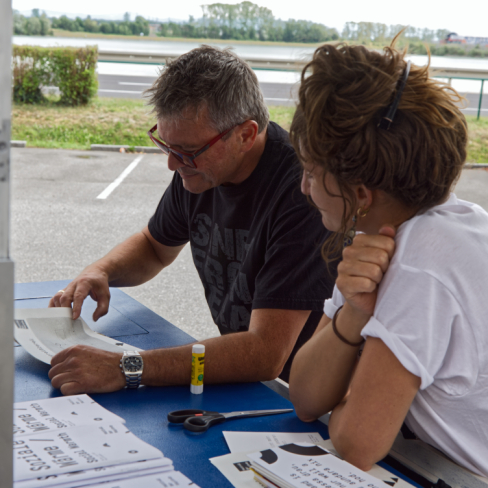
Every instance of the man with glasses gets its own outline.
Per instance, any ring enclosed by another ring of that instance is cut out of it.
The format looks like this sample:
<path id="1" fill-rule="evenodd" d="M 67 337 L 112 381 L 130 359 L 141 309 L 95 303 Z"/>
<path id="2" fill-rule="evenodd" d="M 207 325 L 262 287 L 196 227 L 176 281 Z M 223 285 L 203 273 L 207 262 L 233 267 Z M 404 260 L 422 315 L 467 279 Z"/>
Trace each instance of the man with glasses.
<path id="1" fill-rule="evenodd" d="M 271 121 L 256 76 L 246 63 L 229 51 L 204 45 L 169 63 L 148 93 L 158 122 L 147 134 L 168 158 L 168 166 L 175 174 L 147 227 L 112 250 L 109 254 L 87 268 L 64 290 L 53 297 L 50 306 L 73 306 L 73 318 L 79 317 L 84 299 L 90 294 L 98 303 L 94 319 L 107 313 L 109 305 L 109 286 L 134 286 L 148 281 L 172 262 L 189 241 L 194 262 L 202 281 L 211 314 L 222 335 L 202 342 L 206 346 L 205 381 L 209 383 L 269 380 L 280 376 L 287 381 L 292 355 L 312 334 L 321 317 L 324 299 L 331 296 L 334 280 L 321 259 L 320 244 L 327 237 L 318 212 L 313 211 L 300 190 L 300 169 L 286 132 Z M 121 355 L 87 347 L 75 346 L 54 356 L 49 374 L 53 385 L 66 394 L 115 391 L 127 385 L 119 367 Z M 191 368 L 191 345 L 141 352 L 143 367 L 139 380 L 126 386 L 189 384 Z"/>

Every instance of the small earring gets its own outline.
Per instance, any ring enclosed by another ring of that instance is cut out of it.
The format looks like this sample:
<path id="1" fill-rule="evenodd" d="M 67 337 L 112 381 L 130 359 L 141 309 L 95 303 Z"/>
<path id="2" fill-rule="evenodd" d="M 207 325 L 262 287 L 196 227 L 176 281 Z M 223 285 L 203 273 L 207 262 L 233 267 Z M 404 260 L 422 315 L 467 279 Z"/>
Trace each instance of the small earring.
<path id="1" fill-rule="evenodd" d="M 353 224 L 352 226 L 344 235 L 343 248 L 347 247 L 351 245 L 356 234 L 356 227 L 357 217 L 355 214 L 352 219 Z"/>
<path id="2" fill-rule="evenodd" d="M 369 208 L 363 209 L 363 207 L 359 207 L 357 211 L 357 215 L 359 218 L 363 218 L 368 214 L 369 210 Z"/>
<path id="3" fill-rule="evenodd" d="M 343 248 L 347 247 L 351 245 L 356 234 L 356 225 L 358 218 L 362 218 L 366 216 L 369 212 L 369 208 L 364 209 L 360 206 L 352 219 L 353 224 L 352 226 L 344 235 Z"/>

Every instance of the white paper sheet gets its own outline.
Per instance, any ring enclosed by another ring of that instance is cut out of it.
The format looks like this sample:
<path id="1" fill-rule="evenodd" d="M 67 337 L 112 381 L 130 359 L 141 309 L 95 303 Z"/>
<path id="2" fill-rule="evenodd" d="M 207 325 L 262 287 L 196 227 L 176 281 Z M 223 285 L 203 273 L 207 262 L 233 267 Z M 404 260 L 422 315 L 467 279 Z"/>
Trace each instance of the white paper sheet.
<path id="1" fill-rule="evenodd" d="M 95 483 L 112 482 L 152 474 L 159 474 L 163 472 L 172 472 L 174 469 L 172 461 L 167 458 L 143 461 L 99 468 L 90 469 L 57 475 L 40 476 L 34 479 L 21 481 L 15 483 L 15 488 L 70 488 L 74 486 L 79 487 L 92 485 Z"/>
<path id="2" fill-rule="evenodd" d="M 249 470 L 251 464 L 247 454 L 251 454 L 250 450 L 248 453 L 234 453 L 209 459 L 212 463 L 228 480 L 235 488 L 263 488 L 254 478 L 253 472 Z M 412 488 L 412 485 L 399 478 L 376 464 L 368 473 L 368 474 L 388 483 L 390 487 L 399 488 Z M 337 454 L 330 439 L 317 442 L 318 445 L 337 455 Z M 264 450 L 270 447 L 270 441 L 260 444 L 262 447 L 255 446 L 255 449 Z M 240 434 L 248 434 L 241 432 L 232 432 L 233 441 L 238 441 Z M 256 435 L 257 444 L 260 442 L 260 433 L 252 433 Z M 288 436 L 290 433 L 272 433 L 275 435 L 284 436 Z M 243 439 L 249 436 L 243 435 Z"/>
<path id="3" fill-rule="evenodd" d="M 31 401 L 14 403 L 13 409 L 14 419 L 14 435 L 18 436 L 27 435 L 40 432 L 49 432 L 70 427 L 101 423 L 102 422 L 116 422 L 125 423 L 125 420 L 106 409 L 96 402 L 86 394 L 53 398 Z"/>
<path id="4" fill-rule="evenodd" d="M 73 321 L 71 308 L 57 308 L 31 309 L 15 309 L 14 332 L 15 340 L 31 355 L 49 365 L 52 357 L 59 352 L 73 345 L 82 344 L 113 352 L 122 352 L 128 350 L 143 350 L 92 331 L 81 317 Z"/>
<path id="5" fill-rule="evenodd" d="M 235 488 L 262 488 L 262 485 L 255 481 L 253 472 L 249 469 L 251 465 L 246 453 L 240 453 L 238 452 L 208 459 L 220 471 Z"/>
<path id="6" fill-rule="evenodd" d="M 92 485 L 90 488 L 133 488 L 137 487 L 152 488 L 163 488 L 186 487 L 190 486 L 193 488 L 200 488 L 180 472 L 174 470 L 173 472 L 161 474 L 157 474 L 130 479 L 113 483 L 108 483 Z"/>
<path id="7" fill-rule="evenodd" d="M 120 465 L 146 460 L 163 458 L 163 454 L 157 449 L 138 438 L 128 430 L 124 424 L 115 422 L 77 427 L 73 427 L 53 432 L 37 433 L 26 436 L 16 436 L 13 441 L 14 473 L 14 481 L 21 481 L 43 476 L 56 475 L 77 471 L 109 466 Z"/>
<path id="8" fill-rule="evenodd" d="M 400 487 L 398 479 L 389 473 L 389 483 L 387 484 L 372 475 L 371 472 L 367 473 L 338 458 L 328 451 L 316 445 L 304 443 L 298 443 L 248 454 L 254 468 L 268 479 L 284 488 L 301 488 L 305 484 L 310 488 L 315 488 L 341 486 L 351 486 L 354 481 L 354 488 L 386 488 L 390 486 Z"/>
<path id="9" fill-rule="evenodd" d="M 245 432 L 223 431 L 223 434 L 231 453 L 240 452 L 253 452 L 275 447 L 285 444 L 300 442 L 308 442 L 314 444 L 324 440 L 318 432 L 296 433 L 268 432 Z"/>

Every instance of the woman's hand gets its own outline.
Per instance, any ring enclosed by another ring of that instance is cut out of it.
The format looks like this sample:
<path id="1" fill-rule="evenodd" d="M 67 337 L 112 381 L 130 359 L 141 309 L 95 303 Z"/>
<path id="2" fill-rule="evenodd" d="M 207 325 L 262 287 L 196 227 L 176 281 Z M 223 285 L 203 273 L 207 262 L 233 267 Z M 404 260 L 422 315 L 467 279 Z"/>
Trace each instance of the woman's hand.
<path id="1" fill-rule="evenodd" d="M 339 290 L 345 298 L 348 305 L 355 313 L 369 317 L 373 315 L 376 302 L 378 286 L 388 268 L 395 249 L 395 243 L 394 239 L 396 232 L 392 226 L 384 225 L 379 231 L 379 235 L 358 234 L 354 239 L 352 245 L 344 249 L 342 262 L 338 265 L 338 276 L 336 283 Z"/>

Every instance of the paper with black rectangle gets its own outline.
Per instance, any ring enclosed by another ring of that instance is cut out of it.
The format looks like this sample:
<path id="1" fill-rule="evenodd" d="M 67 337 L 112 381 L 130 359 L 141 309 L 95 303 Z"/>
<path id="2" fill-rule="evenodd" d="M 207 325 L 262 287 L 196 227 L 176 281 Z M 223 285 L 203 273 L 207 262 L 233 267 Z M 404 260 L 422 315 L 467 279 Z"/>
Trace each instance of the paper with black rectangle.
<path id="1" fill-rule="evenodd" d="M 365 472 L 338 458 L 325 449 L 317 445 L 302 443 L 295 443 L 254 453 L 248 455 L 253 467 L 266 478 L 284 488 L 301 488 L 305 486 L 312 488 L 333 488 L 341 484 L 358 488 L 389 488 L 388 485 Z"/>
<path id="2" fill-rule="evenodd" d="M 15 309 L 14 336 L 16 341 L 31 355 L 47 364 L 51 364 L 51 359 L 54 355 L 71 346 L 78 345 L 87 345 L 111 352 L 142 351 L 141 349 L 103 335 L 90 329 L 82 318 L 72 320 L 72 309 L 65 307 L 54 307 L 56 308 L 33 309 Z"/>

